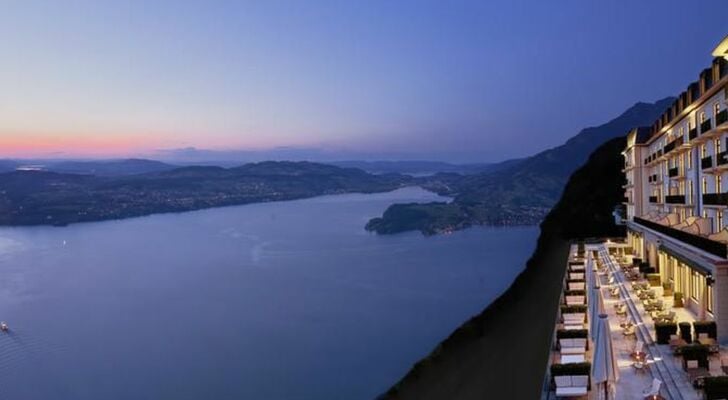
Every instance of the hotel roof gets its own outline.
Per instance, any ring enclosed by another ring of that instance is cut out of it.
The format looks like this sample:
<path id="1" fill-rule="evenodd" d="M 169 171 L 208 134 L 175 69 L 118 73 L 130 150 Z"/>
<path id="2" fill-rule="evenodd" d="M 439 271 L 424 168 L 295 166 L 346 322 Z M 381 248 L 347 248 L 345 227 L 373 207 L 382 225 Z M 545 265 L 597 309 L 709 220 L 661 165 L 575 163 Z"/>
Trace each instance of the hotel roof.
<path id="1" fill-rule="evenodd" d="M 715 57 L 722 57 L 728 60 L 728 34 L 716 47 L 711 54 Z"/>

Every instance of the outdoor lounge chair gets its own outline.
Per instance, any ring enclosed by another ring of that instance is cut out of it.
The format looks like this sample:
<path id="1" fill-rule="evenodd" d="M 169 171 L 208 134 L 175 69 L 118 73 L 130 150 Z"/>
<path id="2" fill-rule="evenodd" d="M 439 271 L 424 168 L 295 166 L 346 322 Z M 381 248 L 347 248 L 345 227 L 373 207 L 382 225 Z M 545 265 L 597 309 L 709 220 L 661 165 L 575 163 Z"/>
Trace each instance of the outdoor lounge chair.
<path id="1" fill-rule="evenodd" d="M 566 296 L 566 304 L 570 306 L 571 305 L 581 305 L 585 304 L 585 300 L 586 300 L 585 296 L 581 295 L 576 295 L 578 296 Z"/>
<path id="2" fill-rule="evenodd" d="M 581 273 L 573 272 L 569 274 L 569 278 L 573 280 L 583 280 L 584 278 L 584 273 Z"/>
<path id="3" fill-rule="evenodd" d="M 659 393 L 661 385 L 662 385 L 662 381 L 654 377 L 651 386 L 642 392 L 643 396 L 648 397 L 655 397 L 659 396 Z"/>
<path id="4" fill-rule="evenodd" d="M 585 270 L 584 264 L 572 264 L 570 267 L 570 271 L 573 272 L 581 272 Z"/>
<path id="5" fill-rule="evenodd" d="M 588 391 L 587 390 L 589 377 L 586 375 L 580 375 L 576 376 L 558 376 L 554 377 L 556 388 L 556 397 L 579 397 L 587 395 Z"/>
<path id="6" fill-rule="evenodd" d="M 584 313 L 564 313 L 562 316 L 564 324 L 583 324 L 584 323 L 586 314 Z"/>
<path id="7" fill-rule="evenodd" d="M 563 355 L 584 354 L 586 352 L 587 340 L 586 338 L 575 338 L 571 339 L 559 339 L 560 353 Z"/>

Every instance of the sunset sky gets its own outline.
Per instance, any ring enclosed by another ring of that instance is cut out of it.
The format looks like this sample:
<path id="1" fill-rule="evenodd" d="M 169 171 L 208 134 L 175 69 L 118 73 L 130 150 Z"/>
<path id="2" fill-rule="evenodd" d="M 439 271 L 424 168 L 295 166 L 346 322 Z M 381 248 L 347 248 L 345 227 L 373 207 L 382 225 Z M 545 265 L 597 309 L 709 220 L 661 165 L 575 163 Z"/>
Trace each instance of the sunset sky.
<path id="1" fill-rule="evenodd" d="M 725 34 L 728 3 L 724 0 L 690 2 L 693 13 L 686 13 L 686 2 L 672 0 L 630 1 L 324 1 L 210 1 L 188 2 L 6 1 L 0 13 L 0 157 L 87 157 L 152 156 L 171 149 L 262 150 L 282 147 L 308 149 L 338 157 L 434 159 L 453 161 L 493 161 L 525 155 L 560 143 L 583 127 L 604 122 L 638 101 L 651 101 L 681 92 L 710 61 L 710 50 Z"/>

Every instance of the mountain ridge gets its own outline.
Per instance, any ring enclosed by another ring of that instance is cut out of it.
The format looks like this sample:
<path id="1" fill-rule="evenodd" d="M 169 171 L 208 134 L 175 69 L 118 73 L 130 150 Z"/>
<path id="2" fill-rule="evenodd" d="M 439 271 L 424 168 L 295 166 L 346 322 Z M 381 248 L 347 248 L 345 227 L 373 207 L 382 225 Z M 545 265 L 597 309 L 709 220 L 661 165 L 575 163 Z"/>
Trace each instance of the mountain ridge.
<path id="1" fill-rule="evenodd" d="M 560 145 L 537 153 L 501 170 L 466 176 L 440 176 L 440 185 L 429 187 L 440 194 L 454 196 L 454 201 L 445 205 L 424 205 L 412 204 L 391 206 L 381 217 L 370 220 L 366 229 L 382 234 L 395 233 L 416 229 L 427 235 L 460 229 L 474 225 L 529 225 L 538 224 L 555 204 L 561 194 L 570 174 L 585 162 L 590 154 L 601 144 L 613 138 L 623 136 L 633 127 L 651 124 L 674 100 L 671 96 L 652 103 L 638 102 L 620 114 L 601 125 L 584 128 Z"/>

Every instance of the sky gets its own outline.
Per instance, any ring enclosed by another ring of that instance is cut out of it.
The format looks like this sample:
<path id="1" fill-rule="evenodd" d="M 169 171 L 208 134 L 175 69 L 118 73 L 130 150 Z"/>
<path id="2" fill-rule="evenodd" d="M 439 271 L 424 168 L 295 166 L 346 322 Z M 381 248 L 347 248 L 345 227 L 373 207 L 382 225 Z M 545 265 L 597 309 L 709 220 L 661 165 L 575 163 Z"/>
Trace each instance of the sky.
<path id="1" fill-rule="evenodd" d="M 444 160 L 454 162 L 489 162 L 528 155 L 563 142 L 583 128 L 608 121 L 638 101 L 652 101 L 681 92 L 711 62 L 710 51 L 728 32 L 727 1 L 628 0 L 372 1 L 319 0 L 293 1 L 62 1 L 5 0 L 0 13 L 0 157 L 81 157 L 172 156 L 194 152 L 209 154 L 282 154 L 286 157 Z"/>

